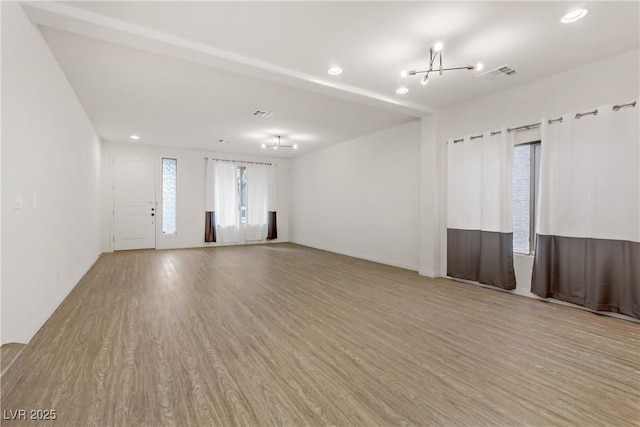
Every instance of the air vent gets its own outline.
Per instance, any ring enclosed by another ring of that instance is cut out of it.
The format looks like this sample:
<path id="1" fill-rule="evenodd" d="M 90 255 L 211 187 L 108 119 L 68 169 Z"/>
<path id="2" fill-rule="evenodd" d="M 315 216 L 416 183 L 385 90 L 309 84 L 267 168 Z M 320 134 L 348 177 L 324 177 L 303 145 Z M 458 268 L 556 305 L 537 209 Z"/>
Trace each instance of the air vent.
<path id="1" fill-rule="evenodd" d="M 267 118 L 273 115 L 273 113 L 271 112 L 266 111 L 262 110 L 256 110 L 251 114 L 254 116 L 258 117 Z"/>
<path id="2" fill-rule="evenodd" d="M 481 76 L 492 77 L 492 78 L 504 76 L 508 76 L 512 75 L 516 73 L 516 71 L 510 67 L 506 65 L 499 67 L 478 75 Z"/>

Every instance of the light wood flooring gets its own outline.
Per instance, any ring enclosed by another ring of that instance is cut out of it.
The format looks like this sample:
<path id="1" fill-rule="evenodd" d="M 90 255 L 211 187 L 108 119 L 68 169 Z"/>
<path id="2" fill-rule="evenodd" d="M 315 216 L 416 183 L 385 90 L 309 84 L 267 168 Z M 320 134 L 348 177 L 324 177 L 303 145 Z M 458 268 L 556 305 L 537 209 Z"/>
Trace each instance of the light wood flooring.
<path id="1" fill-rule="evenodd" d="M 3 375 L 1 396 L 5 419 L 9 410 L 56 409 L 56 421 L 4 421 L 2 425 L 118 426 L 421 425 L 467 426 L 640 425 L 640 324 L 446 280 L 422 278 L 413 272 L 290 244 L 271 244 L 217 248 L 155 251 L 131 251 L 103 255 Z"/>
<path id="2" fill-rule="evenodd" d="M 19 354 L 25 345 L 21 343 L 9 343 L 3 344 L 0 348 L 0 376 Z"/>

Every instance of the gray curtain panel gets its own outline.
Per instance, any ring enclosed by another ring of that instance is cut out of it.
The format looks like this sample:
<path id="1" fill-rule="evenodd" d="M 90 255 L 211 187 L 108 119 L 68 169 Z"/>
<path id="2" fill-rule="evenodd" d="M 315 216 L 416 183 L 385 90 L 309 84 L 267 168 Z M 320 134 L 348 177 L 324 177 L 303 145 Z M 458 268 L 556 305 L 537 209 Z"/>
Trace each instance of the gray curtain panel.
<path id="1" fill-rule="evenodd" d="M 205 214 L 205 242 L 216 242 L 216 233 L 215 216 L 215 212 L 211 211 L 207 211 Z"/>
<path id="2" fill-rule="evenodd" d="M 551 124 L 543 119 L 541 123 L 541 156 L 539 216 L 531 291 L 544 298 L 551 297 L 599 311 L 616 312 L 640 319 L 640 169 L 637 162 L 640 157 L 640 115 L 637 107 L 639 99 L 623 108 L 615 108 L 611 105 L 598 106 L 583 114 L 568 113 L 562 116 L 567 119 Z"/>
<path id="3" fill-rule="evenodd" d="M 513 262 L 512 191 L 512 172 L 514 135 L 503 128 L 499 134 L 488 132 L 478 136 L 449 141 L 447 151 L 447 276 L 474 281 L 508 290 L 515 289 L 516 283 Z"/>
<path id="4" fill-rule="evenodd" d="M 272 240 L 277 239 L 277 212 L 273 211 L 269 211 L 268 214 L 268 223 L 267 240 Z"/>
<path id="5" fill-rule="evenodd" d="M 504 233 L 475 230 L 447 229 L 447 276 L 474 281 L 508 290 L 515 289 L 516 283 L 513 265 L 513 233 Z"/>
<path id="6" fill-rule="evenodd" d="M 564 301 L 584 306 L 593 310 L 621 313 L 636 318 L 640 318 L 640 243 L 627 241 L 602 239 L 565 237 L 549 235 L 536 235 L 536 251 L 532 281 L 532 293 L 544 298 L 552 297 Z"/>

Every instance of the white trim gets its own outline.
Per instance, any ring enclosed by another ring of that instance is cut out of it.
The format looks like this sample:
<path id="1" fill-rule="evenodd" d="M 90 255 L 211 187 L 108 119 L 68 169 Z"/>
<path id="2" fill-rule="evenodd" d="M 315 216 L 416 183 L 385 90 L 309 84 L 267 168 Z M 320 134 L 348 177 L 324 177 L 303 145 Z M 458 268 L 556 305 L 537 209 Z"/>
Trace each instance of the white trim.
<path id="1" fill-rule="evenodd" d="M 579 305 L 552 298 L 542 298 L 532 293 L 525 293 L 516 289 L 510 290 L 500 288 L 472 281 L 446 276 L 443 278 L 467 285 L 477 286 L 485 289 L 494 290 L 509 294 L 520 296 L 547 303 L 551 303 L 579 309 L 596 314 L 607 316 L 629 321 L 636 323 L 640 323 L 640 319 L 638 319 L 618 313 L 605 311 L 598 311 Z"/>
<path id="2" fill-rule="evenodd" d="M 418 265 L 409 265 L 402 263 L 398 263 L 387 260 L 384 260 L 376 257 L 372 257 L 366 256 L 348 251 L 341 251 L 317 245 L 313 245 L 300 242 L 294 240 L 290 240 L 290 242 L 298 245 L 321 250 L 338 254 L 369 261 L 400 268 L 411 271 L 418 272 Z"/>

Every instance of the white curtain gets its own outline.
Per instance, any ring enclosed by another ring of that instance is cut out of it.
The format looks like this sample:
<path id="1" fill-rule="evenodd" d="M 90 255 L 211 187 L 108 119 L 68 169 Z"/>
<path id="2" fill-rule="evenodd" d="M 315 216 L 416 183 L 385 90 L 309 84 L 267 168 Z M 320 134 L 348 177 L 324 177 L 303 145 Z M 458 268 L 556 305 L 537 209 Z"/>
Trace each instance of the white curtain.
<path id="1" fill-rule="evenodd" d="M 214 171 L 214 161 L 210 159 L 205 159 L 206 163 L 205 176 L 205 212 L 215 211 L 215 190 L 214 186 L 215 182 Z"/>
<path id="2" fill-rule="evenodd" d="M 204 242 L 216 242 L 215 209 L 215 192 L 214 163 L 212 159 L 205 158 L 206 165 L 205 166 L 205 229 Z"/>
<path id="3" fill-rule="evenodd" d="M 614 111 L 612 105 L 597 106 L 597 115 L 588 114 L 575 119 L 575 113 L 563 115 L 564 121 L 550 124 L 543 118 L 541 127 L 542 144 L 541 149 L 540 198 L 532 292 L 544 297 L 553 297 L 599 310 L 619 312 L 636 317 L 640 316 L 640 144 L 639 126 L 640 108 L 636 102 L 636 107 L 629 107 Z"/>
<path id="4" fill-rule="evenodd" d="M 267 236 L 267 225 L 269 204 L 268 202 L 269 196 L 268 173 L 267 165 L 259 164 L 247 164 L 246 169 L 247 195 L 247 212 L 245 232 L 245 240 L 250 241 L 254 241 L 265 240 Z"/>
<path id="5" fill-rule="evenodd" d="M 217 242 L 236 242 L 240 240 L 240 228 L 237 167 L 235 163 L 220 161 L 214 161 L 214 201 Z"/>
<path id="6" fill-rule="evenodd" d="M 513 267 L 513 240 L 511 198 L 513 152 L 514 136 L 503 129 L 498 133 L 485 132 L 481 138 L 464 137 L 463 141 L 455 142 L 451 139 L 448 143 L 447 248 L 447 275 L 492 285 L 507 289 L 515 289 L 515 277 Z"/>
<path id="7" fill-rule="evenodd" d="M 268 211 L 277 212 L 277 182 L 276 167 L 272 165 L 268 165 L 267 168 L 268 193 Z"/>

